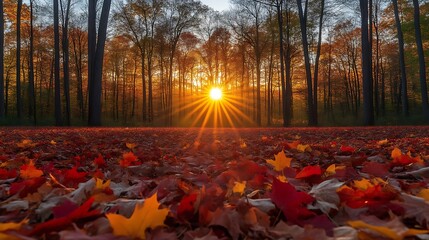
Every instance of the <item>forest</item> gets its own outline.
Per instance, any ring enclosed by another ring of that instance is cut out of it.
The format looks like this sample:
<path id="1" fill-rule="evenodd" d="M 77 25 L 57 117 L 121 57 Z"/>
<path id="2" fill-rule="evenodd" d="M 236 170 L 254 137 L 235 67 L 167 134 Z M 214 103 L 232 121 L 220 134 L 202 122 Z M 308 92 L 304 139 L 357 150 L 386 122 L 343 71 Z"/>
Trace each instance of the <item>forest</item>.
<path id="1" fill-rule="evenodd" d="M 0 2 L 0 125 L 113 126 L 184 126 L 190 127 L 209 126 L 235 127 L 256 126 L 330 126 L 427 124 L 429 120 L 429 108 L 426 76 L 429 38 L 429 1 L 407 0 L 370 0 L 348 1 L 318 0 L 231 0 L 231 9 L 221 12 L 215 11 L 197 0 L 91 0 L 87 1 L 67 0 L 5 0 Z M 210 99 L 208 93 L 213 87 L 220 89 L 222 96 L 218 101 Z"/>

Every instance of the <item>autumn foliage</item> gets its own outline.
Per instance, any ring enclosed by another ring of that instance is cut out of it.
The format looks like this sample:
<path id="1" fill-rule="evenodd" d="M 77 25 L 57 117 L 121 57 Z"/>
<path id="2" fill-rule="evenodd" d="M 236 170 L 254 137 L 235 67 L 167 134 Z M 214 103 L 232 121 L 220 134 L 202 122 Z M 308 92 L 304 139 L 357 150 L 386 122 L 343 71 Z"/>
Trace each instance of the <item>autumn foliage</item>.
<path id="1" fill-rule="evenodd" d="M 0 199 L 0 239 L 225 239 L 427 239 L 429 232 L 429 170 L 428 127 L 412 128 L 397 128 L 325 129 L 310 130 L 300 129 L 239 129 L 234 132 L 216 130 L 182 129 L 16 129 L 0 130 Z"/>

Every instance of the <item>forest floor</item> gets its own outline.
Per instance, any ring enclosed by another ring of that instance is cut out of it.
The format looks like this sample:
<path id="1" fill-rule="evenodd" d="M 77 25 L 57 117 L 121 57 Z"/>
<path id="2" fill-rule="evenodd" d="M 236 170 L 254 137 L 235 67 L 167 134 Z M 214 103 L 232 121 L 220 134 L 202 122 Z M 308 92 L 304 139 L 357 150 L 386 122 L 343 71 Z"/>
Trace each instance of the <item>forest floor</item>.
<path id="1" fill-rule="evenodd" d="M 0 128 L 0 239 L 191 239 L 425 239 L 429 239 L 429 127 L 410 127 L 298 128 L 207 129 L 191 128 Z"/>

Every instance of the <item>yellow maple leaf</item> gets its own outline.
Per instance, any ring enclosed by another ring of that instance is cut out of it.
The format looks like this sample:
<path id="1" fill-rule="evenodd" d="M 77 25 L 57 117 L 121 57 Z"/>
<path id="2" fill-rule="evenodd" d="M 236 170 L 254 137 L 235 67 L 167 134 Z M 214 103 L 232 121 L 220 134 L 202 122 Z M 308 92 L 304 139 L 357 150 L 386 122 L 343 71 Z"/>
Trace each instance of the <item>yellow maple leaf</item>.
<path id="1" fill-rule="evenodd" d="M 277 154 L 275 154 L 275 160 L 266 160 L 266 162 L 272 165 L 276 171 L 281 171 L 285 168 L 290 166 L 292 158 L 287 158 L 284 151 L 283 150 Z"/>
<path id="2" fill-rule="evenodd" d="M 28 223 L 28 219 L 25 219 L 18 223 L 13 222 L 1 223 L 0 224 L 0 239 L 8 239 L 10 240 L 21 239 L 17 237 L 6 233 L 2 233 L 5 231 L 14 230 L 20 230 L 20 229 L 23 225 Z"/>
<path id="3" fill-rule="evenodd" d="M 417 195 L 417 196 L 422 198 L 426 200 L 425 201 L 429 202 L 429 189 L 422 189 Z"/>
<path id="4" fill-rule="evenodd" d="M 372 182 L 370 180 L 366 179 L 361 179 L 363 180 L 357 180 L 353 181 L 353 186 L 354 184 L 355 188 L 363 190 L 369 189 L 367 188 L 372 187 L 374 186 Z"/>
<path id="5" fill-rule="evenodd" d="M 241 195 L 243 194 L 246 187 L 246 181 L 242 181 L 244 182 L 235 182 L 235 184 L 232 189 L 233 193 L 239 193 Z"/>
<path id="6" fill-rule="evenodd" d="M 395 231 L 388 227 L 384 226 L 378 226 L 369 224 L 359 220 L 357 221 L 349 221 L 348 223 L 351 227 L 356 228 L 361 228 L 370 230 L 376 232 L 381 235 L 389 238 L 390 239 L 400 240 L 408 236 L 413 236 L 421 234 L 425 234 L 428 233 L 428 230 L 411 229 L 407 229 L 406 231 L 400 233 Z"/>
<path id="7" fill-rule="evenodd" d="M 12 222 L 4 223 L 0 223 L 0 232 L 6 231 L 9 230 L 19 230 L 24 224 L 28 223 L 28 219 L 25 219 L 18 223 Z"/>
<path id="8" fill-rule="evenodd" d="M 305 151 L 311 152 L 312 150 L 310 146 L 308 144 L 304 145 L 302 144 L 298 144 L 296 148 L 299 152 L 307 152 Z"/>
<path id="9" fill-rule="evenodd" d="M 158 209 L 160 205 L 157 199 L 157 194 L 155 193 L 154 195 L 146 199 L 143 204 L 136 204 L 134 211 L 131 217 L 127 218 L 121 215 L 117 214 L 107 214 L 106 216 L 108 219 L 113 230 L 114 235 L 119 236 L 125 236 L 129 237 L 133 239 L 142 239 L 144 240 L 146 236 L 145 233 L 148 228 L 154 228 L 164 225 L 164 221 L 169 211 L 168 209 Z"/>
<path id="10" fill-rule="evenodd" d="M 95 178 L 96 182 L 95 189 L 99 190 L 103 190 L 109 187 L 110 187 L 110 182 L 112 181 L 108 180 L 107 181 L 103 183 L 103 180 L 98 178 Z"/>
<path id="11" fill-rule="evenodd" d="M 131 150 L 133 150 L 137 145 L 138 144 L 132 143 L 126 143 L 126 147 Z"/>
<path id="12" fill-rule="evenodd" d="M 20 173 L 20 177 L 24 179 L 28 179 L 42 176 L 44 172 L 38 169 L 34 166 L 34 163 L 31 159 L 29 163 L 22 166 L 21 165 Z"/>
<path id="13" fill-rule="evenodd" d="M 276 177 L 278 180 L 284 183 L 287 183 L 288 181 L 288 180 L 284 175 L 280 175 Z"/>
<path id="14" fill-rule="evenodd" d="M 330 176 L 335 174 L 336 172 L 336 165 L 334 164 L 332 164 L 326 169 L 325 174 L 326 176 Z"/>
<path id="15" fill-rule="evenodd" d="M 388 142 L 388 140 L 386 139 L 382 140 L 381 140 L 376 143 L 381 146 L 387 144 Z"/>
<path id="16" fill-rule="evenodd" d="M 33 143 L 32 140 L 27 139 L 23 139 L 25 140 L 22 140 L 22 142 L 15 144 L 20 148 L 25 148 L 23 149 L 35 147 L 36 145 L 36 143 Z"/>

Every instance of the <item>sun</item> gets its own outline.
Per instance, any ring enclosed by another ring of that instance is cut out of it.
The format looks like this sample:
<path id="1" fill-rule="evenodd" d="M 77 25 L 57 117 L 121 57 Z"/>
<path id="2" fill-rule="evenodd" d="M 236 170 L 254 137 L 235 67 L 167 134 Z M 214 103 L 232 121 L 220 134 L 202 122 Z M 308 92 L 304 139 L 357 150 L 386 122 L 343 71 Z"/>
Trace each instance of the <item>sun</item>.
<path id="1" fill-rule="evenodd" d="M 222 90 L 219 88 L 215 87 L 211 89 L 209 95 L 211 100 L 216 101 L 218 101 L 222 99 Z"/>

